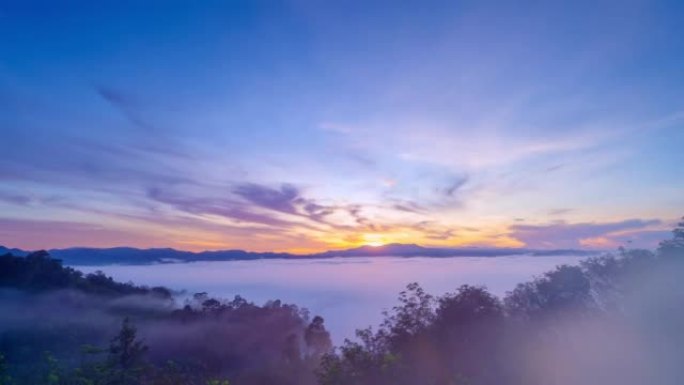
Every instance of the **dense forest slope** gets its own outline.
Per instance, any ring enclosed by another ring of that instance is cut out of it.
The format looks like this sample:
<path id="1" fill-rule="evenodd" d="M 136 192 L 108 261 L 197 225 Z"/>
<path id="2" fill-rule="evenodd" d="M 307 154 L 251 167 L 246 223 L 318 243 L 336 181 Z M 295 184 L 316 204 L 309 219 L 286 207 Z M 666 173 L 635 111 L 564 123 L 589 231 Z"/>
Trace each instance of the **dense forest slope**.
<path id="1" fill-rule="evenodd" d="M 0 384 L 84 384 L 223 384 L 226 378 L 241 384 L 295 384 L 315 382 L 314 371 L 322 355 L 331 349 L 330 337 L 320 317 L 311 318 L 305 309 L 275 301 L 258 306 L 238 296 L 229 301 L 212 298 L 205 293 L 197 293 L 182 304 L 175 303 L 170 290 L 163 288 L 150 288 L 117 282 L 101 273 L 84 275 L 52 258 L 45 252 L 36 252 L 24 257 L 0 256 Z"/>

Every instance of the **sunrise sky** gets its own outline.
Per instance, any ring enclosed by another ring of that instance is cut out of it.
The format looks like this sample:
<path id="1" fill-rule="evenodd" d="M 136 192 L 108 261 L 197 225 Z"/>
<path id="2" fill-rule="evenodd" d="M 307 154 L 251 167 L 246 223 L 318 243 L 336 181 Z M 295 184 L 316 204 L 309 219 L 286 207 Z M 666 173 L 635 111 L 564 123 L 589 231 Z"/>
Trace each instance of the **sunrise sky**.
<path id="1" fill-rule="evenodd" d="M 544 248 L 612 248 L 622 245 L 653 246 L 684 213 L 684 8 L 674 2 L 624 1 L 555 2 L 421 1 L 410 2 L 292 1 L 154 2 L 159 6 L 109 5 L 73 2 L 58 6 L 50 2 L 0 1 L 0 245 L 33 249 L 76 246 L 171 247 L 190 250 L 234 248 L 302 252 L 394 242 L 433 245 L 526 246 Z"/>

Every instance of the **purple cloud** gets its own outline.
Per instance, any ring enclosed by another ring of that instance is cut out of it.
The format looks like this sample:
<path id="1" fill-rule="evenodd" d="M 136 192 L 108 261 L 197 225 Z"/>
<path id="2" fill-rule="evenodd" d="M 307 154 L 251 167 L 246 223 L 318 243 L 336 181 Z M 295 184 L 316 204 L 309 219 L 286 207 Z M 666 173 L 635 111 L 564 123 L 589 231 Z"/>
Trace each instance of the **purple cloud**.
<path id="1" fill-rule="evenodd" d="M 275 217 L 271 215 L 253 212 L 244 204 L 230 198 L 194 197 L 173 194 L 158 188 L 152 188 L 148 190 L 147 196 L 151 199 L 158 202 L 168 204 L 183 212 L 194 214 L 207 214 L 220 216 L 242 222 L 246 222 L 273 226 L 290 227 L 292 223 Z"/>
<path id="2" fill-rule="evenodd" d="M 647 228 L 661 224 L 660 220 L 629 219 L 624 221 L 600 223 L 578 223 L 572 224 L 562 221 L 555 222 L 543 225 L 514 225 L 510 227 L 512 237 L 524 243 L 527 247 L 556 248 L 598 247 L 600 246 L 611 247 L 621 239 L 626 239 L 624 233 L 635 234 L 648 231 Z"/>
<path id="3" fill-rule="evenodd" d="M 23 194 L 16 194 L 1 192 L 0 190 L 0 201 L 16 205 L 20 205 L 22 206 L 30 204 L 32 200 L 30 196 Z"/>
<path id="4" fill-rule="evenodd" d="M 71 247 L 83 245 L 99 247 L 105 247 L 115 245 L 144 246 L 155 243 L 165 244 L 152 234 L 144 234 L 134 231 L 110 228 L 98 224 L 78 222 L 47 220 L 37 220 L 0 218 L 0 243 L 14 247 L 18 246 L 29 245 L 33 248 L 48 248 Z"/>
<path id="5" fill-rule="evenodd" d="M 421 221 L 412 226 L 413 228 L 418 229 L 424 234 L 426 238 L 431 240 L 442 241 L 450 239 L 456 236 L 456 229 L 452 228 L 442 228 L 432 221 Z"/>
<path id="6" fill-rule="evenodd" d="M 468 182 L 468 177 L 455 177 L 446 187 L 439 189 L 439 191 L 448 197 L 454 197 L 457 192 L 462 189 L 462 187 Z"/>
<path id="7" fill-rule="evenodd" d="M 312 199 L 303 197 L 299 189 L 293 185 L 287 184 L 283 184 L 278 188 L 272 188 L 267 186 L 251 183 L 247 183 L 239 185 L 233 189 L 233 193 L 255 206 L 287 214 L 299 216 L 321 223 L 325 223 L 329 225 L 334 225 L 325 221 L 325 217 L 331 214 L 341 207 L 320 204 Z"/>
<path id="8" fill-rule="evenodd" d="M 562 215 L 567 214 L 573 211 L 573 209 L 569 208 L 559 208 L 557 209 L 552 209 L 547 212 L 548 215 L 553 216 L 558 216 Z"/>
<path id="9" fill-rule="evenodd" d="M 239 185 L 233 189 L 234 193 L 257 206 L 289 214 L 298 214 L 295 204 L 301 201 L 300 192 L 296 187 L 288 184 L 284 184 L 278 189 L 251 183 Z"/>
<path id="10" fill-rule="evenodd" d="M 321 205 L 309 200 L 303 206 L 304 210 L 311 219 L 321 222 L 325 221 L 325 217 L 331 214 L 335 211 L 336 207 Z"/>
<path id="11" fill-rule="evenodd" d="M 149 131 L 154 131 L 155 128 L 141 117 L 139 103 L 132 97 L 120 91 L 104 86 L 98 86 L 94 88 L 99 96 L 122 114 L 130 123 L 139 128 Z"/>
<path id="12" fill-rule="evenodd" d="M 400 201 L 390 206 L 394 209 L 400 211 L 412 213 L 424 213 L 426 209 L 416 202 L 412 201 Z"/>

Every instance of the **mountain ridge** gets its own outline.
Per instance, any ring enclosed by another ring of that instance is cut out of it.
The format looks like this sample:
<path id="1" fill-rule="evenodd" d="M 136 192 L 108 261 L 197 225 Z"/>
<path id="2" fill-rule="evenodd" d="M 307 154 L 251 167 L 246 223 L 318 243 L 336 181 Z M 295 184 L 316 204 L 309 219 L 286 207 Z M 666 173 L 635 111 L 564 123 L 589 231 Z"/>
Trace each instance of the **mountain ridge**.
<path id="1" fill-rule="evenodd" d="M 131 247 L 94 248 L 88 247 L 77 247 L 46 250 L 55 258 L 60 259 L 67 265 L 151 264 L 164 263 L 181 263 L 205 261 L 222 261 L 268 259 L 317 259 L 341 257 L 381 257 L 386 256 L 409 257 L 483 257 L 529 255 L 535 256 L 580 255 L 597 255 L 603 250 L 563 249 L 498 248 L 494 247 L 428 247 L 415 244 L 392 243 L 380 246 L 372 246 L 366 245 L 349 249 L 331 250 L 317 253 L 299 254 L 280 252 L 257 252 L 235 249 L 193 252 L 168 248 L 153 248 L 143 249 Z M 32 251 L 0 246 L 0 256 L 9 253 L 14 255 L 25 256 Z"/>

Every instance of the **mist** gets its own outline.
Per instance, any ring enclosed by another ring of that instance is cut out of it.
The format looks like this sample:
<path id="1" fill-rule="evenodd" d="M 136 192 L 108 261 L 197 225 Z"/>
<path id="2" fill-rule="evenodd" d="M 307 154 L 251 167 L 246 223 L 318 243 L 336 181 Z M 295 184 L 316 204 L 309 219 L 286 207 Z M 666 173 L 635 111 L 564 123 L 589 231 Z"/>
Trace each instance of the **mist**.
<path id="1" fill-rule="evenodd" d="M 372 327 L 357 329 L 355 336 L 333 346 L 327 320 L 346 317 L 359 324 L 358 311 L 321 318 L 305 308 L 270 299 L 257 305 L 238 295 L 226 300 L 205 292 L 179 294 L 163 287 L 150 287 L 118 282 L 101 272 L 84 274 L 39 251 L 24 257 L 0 256 L 0 367 L 21 385 L 46 382 L 50 378 L 63 378 L 57 384 L 80 384 L 81 379 L 104 385 L 112 378 L 123 378 L 121 384 L 151 385 L 170 384 L 203 385 L 217 379 L 243 384 L 396 385 L 436 384 L 453 385 L 569 385 L 573 384 L 600 385 L 679 384 L 684 375 L 679 359 L 684 355 L 684 289 L 681 284 L 684 269 L 684 223 L 655 251 L 621 249 L 613 255 L 572 260 L 509 287 L 504 293 L 490 291 L 485 286 L 455 281 L 453 287 L 433 294 L 419 283 L 409 283 L 387 310 L 375 309 L 380 321 Z M 208 276 L 207 286 L 220 282 L 223 272 Z M 202 265 L 182 265 L 158 266 L 161 271 Z M 334 264 L 308 264 L 322 272 Z M 427 263 L 418 259 L 404 264 L 413 267 Z M 495 262 L 469 259 L 481 267 Z M 353 282 L 359 291 L 366 275 Z M 375 266 L 357 260 L 354 266 Z M 324 274 L 311 281 L 325 282 Z M 271 278 L 282 272 L 271 271 Z"/>
<path id="2" fill-rule="evenodd" d="M 584 260 L 577 266 L 562 265 L 517 286 L 503 295 L 493 295 L 484 286 L 464 285 L 449 293 L 434 296 L 417 284 L 411 284 L 400 294 L 397 305 L 386 313 L 381 326 L 358 331 L 357 338 L 342 344 L 336 355 L 323 363 L 322 384 L 415 384 L 424 383 L 447 384 L 549 384 L 564 385 L 579 384 L 600 385 L 680 384 L 684 375 L 679 359 L 684 355 L 684 333 L 681 329 L 684 319 L 684 289 L 680 283 L 684 273 L 684 233 L 675 231 L 675 239 L 663 242 L 655 253 L 643 250 L 620 250 L 617 254 Z"/>
<path id="3" fill-rule="evenodd" d="M 246 383 L 257 383 L 255 378 L 279 378 L 280 383 L 315 382 L 313 367 L 321 356 L 330 351 L 332 346 L 322 318 L 311 316 L 307 310 L 275 300 L 258 306 L 236 295 L 232 300 L 211 297 L 205 293 L 195 293 L 180 301 L 161 289 L 119 283 L 99 273 L 84 275 L 79 271 L 63 267 L 44 252 L 37 252 L 26 257 L 0 256 L 0 302 L 0 370 L 6 364 L 9 368 L 9 375 L 21 384 L 46 382 L 46 370 L 52 370 L 55 362 L 60 364 L 60 373 L 73 372 L 76 377 L 86 369 L 101 372 L 111 364 L 117 340 L 131 333 L 140 345 L 145 354 L 144 367 L 156 368 L 154 376 L 166 376 L 165 369 L 169 364 L 182 373 L 186 381 L 208 381 L 214 378 L 228 378 Z"/>
<path id="4" fill-rule="evenodd" d="M 611 304 L 596 301 L 594 310 L 583 309 L 560 313 L 533 326 L 533 330 L 526 331 L 517 340 L 524 341 L 517 351 L 520 355 L 523 383 L 568 385 L 575 384 L 631 385 L 648 384 L 681 384 L 684 377 L 684 369 L 681 365 L 681 358 L 684 354 L 684 332 L 681 327 L 684 323 L 684 289 L 680 283 L 684 273 L 684 265 L 678 260 L 664 266 L 660 266 L 647 273 L 630 277 L 621 282 L 620 296 Z M 592 291 L 592 295 L 599 297 L 599 293 Z"/>
<path id="5" fill-rule="evenodd" d="M 180 302 L 189 294 L 205 291 L 212 295 L 224 298 L 240 295 L 258 304 L 277 299 L 302 306 L 323 317 L 336 345 L 343 343 L 345 338 L 354 338 L 356 328 L 379 325 L 382 320 L 382 311 L 394 307 L 397 293 L 410 282 L 417 282 L 427 290 L 436 294 L 448 292 L 463 284 L 484 285 L 494 294 L 502 296 L 517 284 L 531 279 L 561 264 L 577 265 L 588 257 L 567 255 L 548 257 L 518 256 L 437 258 L 425 257 L 367 257 L 291 260 L 265 260 L 218 262 L 203 262 L 151 265 L 75 266 L 86 273 L 101 270 L 118 280 L 164 286 L 186 293 L 179 296 Z"/>

